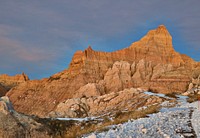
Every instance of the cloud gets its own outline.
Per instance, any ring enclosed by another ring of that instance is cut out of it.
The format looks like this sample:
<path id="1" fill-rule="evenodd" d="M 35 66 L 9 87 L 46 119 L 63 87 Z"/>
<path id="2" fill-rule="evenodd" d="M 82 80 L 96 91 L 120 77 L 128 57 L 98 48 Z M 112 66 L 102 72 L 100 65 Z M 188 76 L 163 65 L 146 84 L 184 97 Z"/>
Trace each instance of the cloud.
<path id="1" fill-rule="evenodd" d="M 40 45 L 34 46 L 34 43 L 26 43 L 23 41 L 21 41 L 14 37 L 13 39 L 12 35 L 14 34 L 18 34 L 22 32 L 23 33 L 22 29 L 7 25 L 4 25 L 0 24 L 0 60 L 1 66 L 0 73 L 8 73 L 12 75 L 16 74 L 17 73 L 25 72 L 29 74 L 32 78 L 37 78 L 37 75 L 43 76 L 48 76 L 53 73 L 52 72 L 56 73 L 52 70 L 56 69 L 58 70 L 57 66 L 61 67 L 59 66 L 61 65 L 56 65 L 56 63 L 60 56 L 60 53 L 63 53 L 61 47 L 61 49 L 57 47 L 53 48 L 49 48 L 45 46 L 43 47 Z M 48 73 L 46 72 L 49 68 L 51 71 Z"/>
<path id="2" fill-rule="evenodd" d="M 77 50 L 82 50 L 87 47 L 88 44 L 92 44 L 94 48 L 103 51 L 112 51 L 126 46 L 142 37 L 148 30 L 156 27 L 160 24 L 165 24 L 173 36 L 174 44 L 175 48 L 181 52 L 194 57 L 198 60 L 200 60 L 200 56 L 191 51 L 200 51 L 199 42 L 200 30 L 199 26 L 200 22 L 200 7 L 199 9 L 200 0 L 195 0 L 191 1 L 185 0 L 180 1 L 176 0 L 170 0 L 166 1 L 154 0 L 149 1 L 139 0 L 84 0 L 69 0 L 65 1 L 59 0 L 45 0 L 41 1 L 37 0 L 32 1 L 22 0 L 20 1 L 10 0 L 0 2 L 0 54 L 0 64 L 6 63 L 14 66 L 10 67 L 10 73 L 20 67 L 19 70 L 23 70 L 23 65 L 38 66 L 38 68 L 30 71 L 26 69 L 32 76 L 46 71 L 48 75 L 67 67 L 73 54 Z M 17 65 L 13 64 L 13 62 L 20 63 Z M 4 71 L 8 68 L 8 64 L 4 69 Z M 36 75 L 36 78 L 41 75 Z M 3 72 L 1 68 L 0 73 Z"/>
<path id="3" fill-rule="evenodd" d="M 41 52 L 41 49 L 32 47 L 26 48 L 25 44 L 24 44 L 19 41 L 13 39 L 8 37 L 10 34 L 18 32 L 16 31 L 21 29 L 19 29 L 3 25 L 0 25 L 0 44 L 0 55 L 1 59 L 7 56 L 12 56 L 16 59 L 17 59 L 29 62 L 34 61 L 38 61 L 46 59 L 45 55 L 44 57 L 44 51 Z"/>

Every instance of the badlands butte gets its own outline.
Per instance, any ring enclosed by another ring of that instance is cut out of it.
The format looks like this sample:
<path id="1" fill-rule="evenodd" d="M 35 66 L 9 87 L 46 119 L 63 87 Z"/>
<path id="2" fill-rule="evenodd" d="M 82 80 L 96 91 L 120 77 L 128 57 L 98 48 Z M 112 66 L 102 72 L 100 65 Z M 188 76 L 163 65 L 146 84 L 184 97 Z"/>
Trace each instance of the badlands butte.
<path id="1" fill-rule="evenodd" d="M 29 115 L 35 115 L 41 117 L 75 117 L 98 116 L 110 112 L 120 110 L 134 110 L 141 106 L 145 106 L 157 103 L 161 103 L 163 99 L 155 96 L 147 96 L 141 91 L 149 91 L 161 93 L 183 93 L 198 90 L 199 87 L 200 63 L 195 61 L 187 55 L 181 54 L 174 50 L 172 42 L 172 37 L 164 25 L 160 25 L 157 29 L 151 30 L 142 38 L 138 41 L 133 43 L 128 47 L 114 52 L 102 52 L 93 50 L 90 46 L 85 51 L 77 51 L 74 55 L 68 69 L 62 71 L 51 76 L 51 77 L 38 80 L 29 80 L 28 76 L 24 74 L 14 76 L 0 75 L 0 90 L 1 96 L 5 95 L 9 98 L 13 105 L 14 109 L 18 112 Z"/>

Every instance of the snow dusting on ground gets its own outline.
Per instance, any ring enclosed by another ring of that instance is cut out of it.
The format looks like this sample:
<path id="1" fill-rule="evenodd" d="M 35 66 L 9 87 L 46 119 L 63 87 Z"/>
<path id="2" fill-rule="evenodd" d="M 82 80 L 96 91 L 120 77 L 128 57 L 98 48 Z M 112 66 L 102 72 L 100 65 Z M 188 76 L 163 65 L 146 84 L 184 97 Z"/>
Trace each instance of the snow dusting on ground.
<path id="1" fill-rule="evenodd" d="M 198 102 L 188 103 L 186 101 L 186 97 L 179 96 L 179 103 L 176 107 L 170 108 L 162 108 L 159 113 L 149 115 L 149 117 L 135 120 L 128 121 L 127 123 L 112 126 L 112 128 L 107 131 L 99 133 L 93 133 L 88 136 L 84 137 L 91 138 L 186 138 L 184 137 L 189 138 L 196 137 L 200 138 L 200 109 L 198 109 Z"/>
<path id="2" fill-rule="evenodd" d="M 56 118 L 57 120 L 70 121 L 80 121 L 78 122 L 87 121 L 92 121 L 90 120 L 94 121 L 94 120 L 98 121 L 102 121 L 104 120 L 97 117 L 87 117 L 85 118 Z"/>

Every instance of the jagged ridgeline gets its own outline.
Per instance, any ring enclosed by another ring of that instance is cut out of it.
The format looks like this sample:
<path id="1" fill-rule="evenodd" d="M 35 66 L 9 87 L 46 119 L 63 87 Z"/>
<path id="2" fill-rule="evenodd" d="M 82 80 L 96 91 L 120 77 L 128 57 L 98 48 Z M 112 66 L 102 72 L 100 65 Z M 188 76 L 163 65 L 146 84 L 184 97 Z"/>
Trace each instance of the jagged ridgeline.
<path id="1" fill-rule="evenodd" d="M 29 80 L 28 76 L 24 73 L 20 74 L 18 74 L 14 76 L 10 76 L 6 74 L 1 74 L 0 77 L 0 97 L 5 95 L 10 89 L 16 86 L 17 86 L 22 83 Z"/>

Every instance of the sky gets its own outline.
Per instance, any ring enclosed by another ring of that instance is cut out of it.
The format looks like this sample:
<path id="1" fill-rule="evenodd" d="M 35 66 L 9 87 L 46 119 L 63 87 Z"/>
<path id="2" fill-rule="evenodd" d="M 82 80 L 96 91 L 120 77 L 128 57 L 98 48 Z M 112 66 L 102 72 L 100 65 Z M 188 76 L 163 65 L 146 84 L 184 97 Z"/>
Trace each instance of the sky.
<path id="1" fill-rule="evenodd" d="M 30 1 L 26 0 L 0 0 L 0 74 L 7 74 L 11 75 L 20 74 L 24 72 L 28 75 L 30 79 L 39 79 L 50 76 L 57 72 L 67 69 L 70 62 L 75 51 L 86 49 L 90 44 L 93 50 L 110 52 L 127 47 L 135 41 L 137 41 L 146 34 L 149 30 L 157 28 L 161 24 L 165 25 L 173 38 L 173 45 L 175 50 L 183 54 L 187 54 L 195 60 L 200 62 L 200 7 L 199 9 L 200 1 L 198 0 L 125 0 L 34 0 Z"/>

